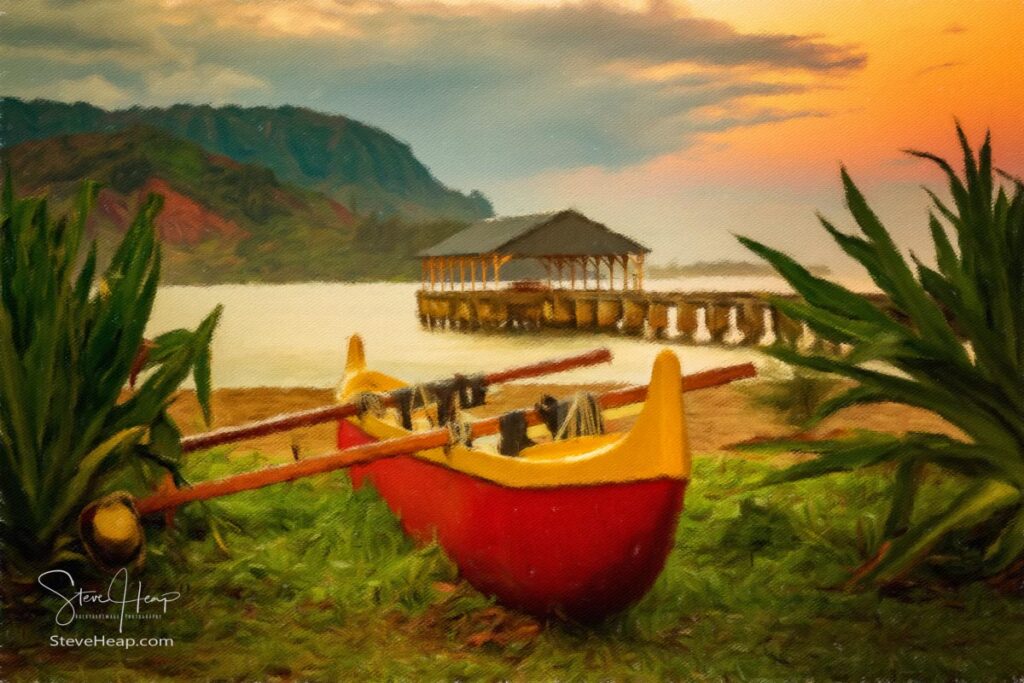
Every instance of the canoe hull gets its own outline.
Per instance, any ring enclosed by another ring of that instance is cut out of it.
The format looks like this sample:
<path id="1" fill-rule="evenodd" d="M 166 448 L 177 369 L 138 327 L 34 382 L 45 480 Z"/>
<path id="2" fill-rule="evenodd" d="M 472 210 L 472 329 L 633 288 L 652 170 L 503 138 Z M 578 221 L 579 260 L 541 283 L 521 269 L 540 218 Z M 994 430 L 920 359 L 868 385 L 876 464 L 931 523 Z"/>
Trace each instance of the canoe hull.
<path id="1" fill-rule="evenodd" d="M 638 481 L 539 488 L 511 488 L 411 456 L 402 456 L 350 468 L 349 473 L 355 488 L 371 483 L 399 518 L 406 533 L 421 543 L 436 539 L 471 585 L 507 605 L 538 616 L 553 614 L 578 620 L 593 621 L 626 607 L 644 595 L 660 573 L 671 548 L 686 486 L 686 479 L 664 478 Z M 343 448 L 376 440 L 347 421 L 339 423 L 338 446 Z"/>

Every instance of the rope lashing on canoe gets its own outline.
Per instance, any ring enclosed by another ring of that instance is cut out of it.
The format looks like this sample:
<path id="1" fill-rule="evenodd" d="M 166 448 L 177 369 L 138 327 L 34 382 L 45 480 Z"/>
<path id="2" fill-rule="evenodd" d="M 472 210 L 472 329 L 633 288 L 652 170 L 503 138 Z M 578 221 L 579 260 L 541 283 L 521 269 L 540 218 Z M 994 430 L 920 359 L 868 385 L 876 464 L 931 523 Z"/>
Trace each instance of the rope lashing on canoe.
<path id="1" fill-rule="evenodd" d="M 588 392 L 577 392 L 571 401 L 559 401 L 546 394 L 535 406 L 536 411 L 540 414 L 553 439 L 558 440 L 605 433 L 601 411 L 596 396 Z"/>
<path id="2" fill-rule="evenodd" d="M 499 418 L 499 429 L 500 439 L 498 449 L 502 455 L 517 457 L 523 449 L 536 444 L 527 435 L 528 424 L 525 410 L 516 410 L 502 414 Z"/>
<path id="3" fill-rule="evenodd" d="M 360 418 L 367 414 L 380 418 L 386 414 L 386 407 L 384 403 L 384 397 L 380 394 L 367 391 L 358 394 L 355 398 L 355 403 L 357 407 L 357 411 Z"/>
<path id="4" fill-rule="evenodd" d="M 447 427 L 449 434 L 448 442 L 443 450 L 448 454 L 452 446 L 459 445 L 467 447 L 471 447 L 473 442 L 472 423 L 470 420 L 461 418 L 461 416 L 447 423 Z"/>
<path id="5" fill-rule="evenodd" d="M 585 436 L 598 435 L 604 433 L 604 425 L 601 410 L 597 398 L 593 393 L 580 391 L 576 393 L 570 404 L 566 417 L 562 423 L 559 432 L 555 435 L 555 439 L 564 439 Z"/>

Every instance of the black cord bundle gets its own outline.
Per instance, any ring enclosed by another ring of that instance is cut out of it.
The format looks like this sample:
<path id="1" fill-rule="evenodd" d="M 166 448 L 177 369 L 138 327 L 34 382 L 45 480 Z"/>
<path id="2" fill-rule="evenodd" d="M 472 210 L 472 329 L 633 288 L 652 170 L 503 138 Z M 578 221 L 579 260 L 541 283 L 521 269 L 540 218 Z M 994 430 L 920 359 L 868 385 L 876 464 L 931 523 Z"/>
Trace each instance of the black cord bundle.
<path id="1" fill-rule="evenodd" d="M 560 427 L 564 422 L 569 410 L 569 403 L 565 401 L 560 402 L 551 395 L 543 395 L 539 402 L 535 404 L 535 410 L 541 417 L 545 425 L 553 438 L 559 433 Z"/>
<path id="2" fill-rule="evenodd" d="M 599 404 L 596 397 L 592 394 L 580 391 L 572 400 L 560 401 L 549 395 L 544 395 L 535 407 L 554 440 L 605 433 Z"/>
<path id="3" fill-rule="evenodd" d="M 407 430 L 412 430 L 413 426 L 412 417 L 412 413 L 415 408 L 414 404 L 419 392 L 417 392 L 415 387 L 411 386 L 394 390 L 391 394 L 400 417 L 402 427 Z"/>
<path id="4" fill-rule="evenodd" d="M 481 374 L 468 376 L 457 374 L 450 379 L 434 382 L 428 385 L 436 401 L 438 425 L 449 424 L 459 409 L 473 408 L 484 404 L 486 398 L 487 384 L 485 376 Z"/>
<path id="5" fill-rule="evenodd" d="M 499 428 L 500 438 L 498 450 L 500 454 L 508 456 L 518 456 L 523 449 L 535 444 L 527 435 L 527 427 L 526 412 L 522 410 L 507 412 L 499 417 Z"/>

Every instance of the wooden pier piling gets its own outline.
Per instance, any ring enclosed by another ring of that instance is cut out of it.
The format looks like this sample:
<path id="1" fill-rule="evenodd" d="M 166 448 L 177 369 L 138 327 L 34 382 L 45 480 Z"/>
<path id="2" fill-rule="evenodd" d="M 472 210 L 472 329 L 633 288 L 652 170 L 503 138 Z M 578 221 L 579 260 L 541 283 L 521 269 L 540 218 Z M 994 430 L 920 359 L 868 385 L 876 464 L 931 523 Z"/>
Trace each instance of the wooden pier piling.
<path id="1" fill-rule="evenodd" d="M 649 306 L 647 312 L 647 325 L 650 332 L 653 337 L 658 338 L 663 337 L 668 327 L 668 307 L 665 303 L 652 302 Z"/>
<path id="2" fill-rule="evenodd" d="M 697 314 L 698 306 L 688 301 L 681 300 L 676 302 L 677 317 L 677 321 L 676 325 L 679 338 L 684 341 L 693 341 L 697 328 Z"/>
<path id="3" fill-rule="evenodd" d="M 600 329 L 614 329 L 622 315 L 623 305 L 623 301 L 615 293 L 603 296 L 597 299 L 597 324 Z"/>
<path id="4" fill-rule="evenodd" d="M 622 302 L 622 331 L 628 334 L 642 334 L 649 304 L 645 301 L 626 298 Z"/>
<path id="5" fill-rule="evenodd" d="M 706 306 L 707 314 L 706 322 L 712 341 L 717 342 L 721 342 L 729 328 L 729 313 L 732 307 L 731 302 L 727 301 L 720 303 L 710 303 Z"/>
<path id="6" fill-rule="evenodd" d="M 805 332 L 801 323 L 782 314 L 771 304 L 772 295 L 758 292 L 649 292 L 632 289 L 621 290 L 523 289 L 508 288 L 493 290 L 422 290 L 417 293 L 417 314 L 421 322 L 432 329 L 512 329 L 532 332 L 547 329 L 601 330 L 635 336 L 672 337 L 686 344 L 717 344 L 754 346 L 773 341 L 792 346 L 820 343 Z M 670 311 L 675 308 L 675 335 L 670 335 Z M 884 308 L 884 298 L 868 295 Z"/>
<path id="7" fill-rule="evenodd" d="M 575 317 L 575 321 L 577 329 L 588 329 L 594 326 L 596 319 L 596 300 L 577 298 L 574 305 Z"/>

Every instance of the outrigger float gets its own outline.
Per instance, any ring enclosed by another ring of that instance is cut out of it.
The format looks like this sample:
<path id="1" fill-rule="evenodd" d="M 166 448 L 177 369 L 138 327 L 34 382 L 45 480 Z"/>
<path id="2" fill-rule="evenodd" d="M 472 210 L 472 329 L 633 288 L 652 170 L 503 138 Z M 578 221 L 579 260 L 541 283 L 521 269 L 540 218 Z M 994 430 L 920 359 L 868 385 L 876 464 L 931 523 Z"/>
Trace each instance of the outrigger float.
<path id="1" fill-rule="evenodd" d="M 82 537 L 102 566 L 117 566 L 117 557 L 141 562 L 141 519 L 162 513 L 169 522 L 180 505 L 348 467 L 355 488 L 372 485 L 399 518 L 404 530 L 419 543 L 436 539 L 471 585 L 506 605 L 530 613 L 590 621 L 622 609 L 643 596 L 657 578 L 670 551 L 691 470 L 681 393 L 720 385 L 756 374 L 751 363 L 683 376 L 675 353 L 664 349 L 655 360 L 649 385 L 616 390 L 597 396 L 479 419 L 452 409 L 452 404 L 479 404 L 488 385 L 611 360 L 604 348 L 577 356 L 469 378 L 461 376 L 415 388 L 396 378 L 368 369 L 361 338 L 351 338 L 339 398 L 341 403 L 183 438 L 183 450 L 189 451 L 317 423 L 337 421 L 339 451 L 177 489 L 169 480 L 155 493 L 138 501 L 120 494 L 99 501 L 104 515 L 96 515 L 96 503 L 83 512 Z M 586 422 L 600 426 L 600 412 L 643 403 L 630 431 L 604 434 L 600 428 L 565 438 Z M 110 515 L 110 506 L 122 506 L 137 522 L 138 547 L 129 547 L 122 515 Z M 495 451 L 479 446 L 480 440 L 500 432 L 502 440 Z M 544 443 L 531 444 L 539 428 L 555 438 Z M 120 520 L 114 529 L 102 529 L 96 523 L 109 517 Z"/>

